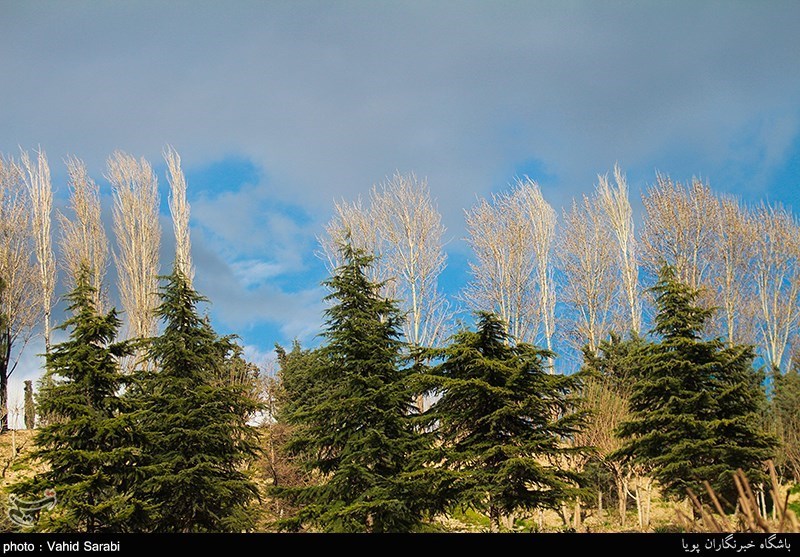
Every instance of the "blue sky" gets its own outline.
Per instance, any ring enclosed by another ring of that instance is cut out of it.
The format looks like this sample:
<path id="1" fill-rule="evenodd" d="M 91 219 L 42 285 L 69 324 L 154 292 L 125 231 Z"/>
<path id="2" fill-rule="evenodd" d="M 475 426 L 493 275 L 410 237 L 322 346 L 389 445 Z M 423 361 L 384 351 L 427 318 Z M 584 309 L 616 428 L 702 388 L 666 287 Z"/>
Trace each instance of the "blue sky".
<path id="1" fill-rule="evenodd" d="M 334 199 L 352 199 L 397 170 L 427 177 L 448 229 L 449 267 L 442 280 L 453 295 L 467 282 L 463 213 L 480 196 L 506 188 L 516 175 L 527 174 L 541 183 L 545 197 L 560 210 L 573 196 L 591 190 L 598 174 L 608 172 L 617 160 L 627 173 L 635 199 L 659 170 L 681 181 L 700 175 L 716 190 L 800 206 L 800 2 L 590 2 L 360 1 L 184 2 L 0 1 L 0 151 L 10 154 L 41 144 L 50 157 L 59 204 L 67 193 L 62 158 L 71 153 L 84 159 L 107 197 L 110 193 L 102 177 L 106 157 L 117 148 L 151 160 L 166 185 L 160 153 L 167 142 L 179 149 L 188 178 L 198 288 L 212 300 L 211 315 L 220 332 L 238 332 L 254 358 L 264 358 L 275 342 L 288 343 L 295 337 L 311 343 L 320 326 L 325 268 L 315 254 L 315 240 L 330 217 Z M 25 356 L 18 379 L 35 373 L 36 359 Z M 164 266 L 169 263 L 171 234 L 165 219 Z"/>

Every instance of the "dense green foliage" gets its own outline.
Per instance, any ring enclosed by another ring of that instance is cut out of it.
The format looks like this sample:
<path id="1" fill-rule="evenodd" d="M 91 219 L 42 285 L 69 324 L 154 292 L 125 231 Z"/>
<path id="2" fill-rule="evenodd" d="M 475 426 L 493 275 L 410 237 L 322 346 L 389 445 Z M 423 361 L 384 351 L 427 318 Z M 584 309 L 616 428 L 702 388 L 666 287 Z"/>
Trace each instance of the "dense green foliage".
<path id="1" fill-rule="evenodd" d="M 794 365 L 784 374 L 777 372 L 773 375 L 772 410 L 773 418 L 781 444 L 776 460 L 776 465 L 783 470 L 785 475 L 791 478 L 796 482 L 800 482 L 800 369 L 800 361 L 794 358 Z"/>
<path id="2" fill-rule="evenodd" d="M 633 335 L 625 340 L 619 335 L 612 332 L 607 340 L 600 342 L 596 353 L 587 347 L 583 349 L 583 369 L 586 374 L 601 378 L 610 385 L 619 390 L 627 391 L 638 378 L 640 373 L 640 360 L 643 349 L 648 346 L 647 340 L 638 335 Z"/>
<path id="3" fill-rule="evenodd" d="M 428 351 L 427 355 L 434 360 L 443 360 L 420 380 L 439 397 L 425 416 L 436 446 L 431 452 L 431 463 L 453 472 L 456 476 L 457 500 L 464 505 L 487 512 L 494 527 L 499 527 L 501 515 L 508 515 L 520 509 L 555 508 L 562 501 L 577 494 L 582 477 L 558 464 L 560 458 L 581 448 L 566 448 L 566 442 L 580 427 L 581 415 L 574 411 L 574 394 L 579 377 L 548 374 L 543 365 L 552 353 L 524 343 L 512 344 L 501 321 L 494 314 L 480 313 L 476 331 L 463 330 L 456 335 L 448 347 Z"/>
<path id="4" fill-rule="evenodd" d="M 49 467 L 32 481 L 16 486 L 15 492 L 37 500 L 45 490 L 54 490 L 59 501 L 53 512 L 45 513 L 37 527 L 45 531 L 68 532 L 115 532 L 137 530 L 147 503 L 130 494 L 140 456 L 139 444 L 131 418 L 118 395 L 124 379 L 120 372 L 118 359 L 130 352 L 126 344 L 114 342 L 121 322 L 113 309 L 106 315 L 99 314 L 93 303 L 93 291 L 85 271 L 79 278 L 76 288 L 68 297 L 72 315 L 60 328 L 70 330 L 69 340 L 53 346 L 47 357 L 47 373 L 50 378 L 40 394 L 39 403 L 43 413 L 59 417 L 37 431 L 35 455 Z"/>
<path id="5" fill-rule="evenodd" d="M 320 482 L 315 485 L 277 491 L 303 508 L 293 520 L 284 522 L 284 528 L 298 528 L 305 524 L 327 531 L 352 532 L 399 532 L 412 530 L 419 524 L 428 501 L 417 489 L 410 458 L 424 441 L 415 431 L 411 417 L 413 394 L 407 382 L 408 370 L 402 366 L 399 315 L 395 302 L 381 298 L 378 293 L 379 285 L 369 281 L 366 273 L 372 258 L 348 244 L 341 248 L 343 263 L 326 283 L 332 293 L 326 298 L 334 304 L 326 311 L 325 344 L 316 351 L 296 356 L 294 365 L 284 366 L 284 382 L 291 401 L 284 409 L 284 418 L 295 427 L 289 446 L 291 452 L 302 454 L 307 468 L 319 474 Z"/>
<path id="6" fill-rule="evenodd" d="M 654 476 L 668 494 L 678 498 L 685 497 L 687 487 L 699 495 L 706 493 L 702 482 L 708 481 L 718 493 L 731 502 L 736 499 L 731 473 L 741 467 L 752 481 L 764 481 L 763 462 L 772 455 L 776 442 L 760 429 L 759 412 L 764 404 L 765 395 L 761 386 L 762 374 L 753 368 L 754 347 L 742 345 L 725 346 L 720 339 L 704 340 L 703 334 L 712 310 L 697 306 L 698 292 L 678 281 L 673 268 L 666 266 L 660 271 L 658 283 L 653 288 L 658 309 L 654 331 L 660 339 L 641 352 L 640 370 L 630 399 L 632 418 L 620 426 L 620 434 L 629 439 L 621 453 L 652 467 Z"/>
<path id="7" fill-rule="evenodd" d="M 146 439 L 146 460 L 140 469 L 140 481 L 135 485 L 137 495 L 152 502 L 156 508 L 149 518 L 148 529 L 160 532 L 236 532 L 252 528 L 253 516 L 248 511 L 248 503 L 257 496 L 256 486 L 241 468 L 255 454 L 256 446 L 248 420 L 258 408 L 246 382 L 222 380 L 231 377 L 230 364 L 231 340 L 218 338 L 206 319 L 199 317 L 195 306 L 203 299 L 176 269 L 167 279 L 156 314 L 164 321 L 163 334 L 151 340 L 148 357 L 156 366 L 156 372 L 144 372 L 140 377 L 135 396 L 138 424 Z"/>

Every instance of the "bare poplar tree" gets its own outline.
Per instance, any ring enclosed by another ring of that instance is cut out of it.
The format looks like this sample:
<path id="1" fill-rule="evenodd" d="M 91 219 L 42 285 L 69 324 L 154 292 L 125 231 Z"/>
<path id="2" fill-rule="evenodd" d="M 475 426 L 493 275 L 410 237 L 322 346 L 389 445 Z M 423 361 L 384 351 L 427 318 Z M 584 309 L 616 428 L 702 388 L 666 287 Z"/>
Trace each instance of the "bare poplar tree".
<path id="1" fill-rule="evenodd" d="M 31 233 L 31 202 L 26 190 L 22 167 L 15 161 L 0 156 L 0 430 L 8 430 L 8 380 L 14 371 L 25 346 L 30 339 L 37 318 L 38 284 L 37 269 L 30 259 L 35 244 Z"/>
<path id="2" fill-rule="evenodd" d="M 189 223 L 190 213 L 190 207 L 187 200 L 187 186 L 184 174 L 181 167 L 181 160 L 179 155 L 171 146 L 167 146 L 164 153 L 164 157 L 167 164 L 170 192 L 169 205 L 172 218 L 176 245 L 175 264 L 191 285 L 194 275 L 191 254 L 191 247 Z"/>
<path id="3" fill-rule="evenodd" d="M 35 165 L 31 160 L 27 152 L 22 151 L 20 159 L 25 172 L 25 180 L 28 192 L 31 199 L 31 220 L 39 278 L 39 302 L 43 316 L 43 321 L 45 352 L 49 352 L 50 344 L 50 319 L 53 305 L 56 276 L 56 269 L 52 246 L 51 227 L 52 199 L 52 189 L 49 165 L 45 154 L 40 148 L 37 153 L 37 159 Z"/>
<path id="4" fill-rule="evenodd" d="M 107 179 L 112 183 L 114 194 L 114 227 L 118 252 L 114 253 L 119 291 L 128 322 L 128 338 L 145 338 L 154 335 L 156 324 L 154 310 L 158 303 L 157 280 L 159 269 L 160 226 L 159 221 L 159 197 L 157 179 L 149 163 L 143 158 L 138 161 L 130 155 L 117 151 L 107 161 L 108 170 Z"/>
<path id="5" fill-rule="evenodd" d="M 69 288 L 74 287 L 82 265 L 89 269 L 90 284 L 95 290 L 95 303 L 97 308 L 104 307 L 104 280 L 108 265 L 108 240 L 102 223 L 100 194 L 98 185 L 89 177 L 84 161 L 71 156 L 66 162 L 69 178 L 69 188 L 70 194 L 69 207 L 73 215 L 73 220 L 59 211 L 58 216 L 61 233 L 60 240 L 62 264 L 67 274 Z"/>
<path id="6" fill-rule="evenodd" d="M 600 342 L 606 337 L 611 327 L 615 300 L 618 290 L 618 279 L 616 263 L 617 253 L 613 233 L 596 201 L 584 195 L 580 204 L 574 200 L 570 210 L 563 213 L 563 230 L 558 243 L 559 266 L 564 278 L 561 290 L 563 298 L 573 312 L 567 319 L 572 323 L 568 328 L 576 348 L 586 345 L 595 354 Z"/>
<path id="7" fill-rule="evenodd" d="M 644 261 L 655 273 L 664 262 L 673 265 L 680 279 L 694 289 L 708 285 L 708 276 L 715 257 L 716 229 L 713 223 L 718 210 L 718 201 L 708 186 L 694 178 L 690 186 L 674 182 L 667 176 L 658 173 L 656 184 L 648 189 L 642 200 L 646 211 L 643 237 Z"/>
<path id="8" fill-rule="evenodd" d="M 800 292 L 800 228 L 791 213 L 781 206 L 770 206 L 763 204 L 756 209 L 752 222 L 756 230 L 754 271 L 760 309 L 760 325 L 767 362 L 775 369 L 781 369 L 784 353 L 798 322 L 798 296 Z"/>
<path id="9" fill-rule="evenodd" d="M 714 292 L 713 306 L 719 308 L 718 315 L 722 322 L 722 333 L 729 344 L 740 343 L 756 343 L 755 324 L 757 313 L 757 294 L 754 287 L 755 279 L 753 272 L 754 265 L 756 232 L 752 221 L 737 199 L 730 196 L 724 196 L 719 199 L 716 214 L 708 214 L 708 221 L 715 226 L 713 257 L 711 272 L 711 282 Z"/>
<path id="10" fill-rule="evenodd" d="M 406 316 L 404 331 L 406 341 L 414 347 L 433 346 L 442 335 L 448 310 L 446 298 L 438 289 L 438 278 L 445 266 L 446 256 L 443 250 L 443 237 L 445 229 L 441 222 L 441 216 L 432 200 L 426 180 L 418 180 L 414 174 L 406 175 L 395 174 L 390 180 L 371 192 L 371 213 L 380 237 L 382 257 L 378 264 L 386 268 L 386 275 L 395 282 L 395 295 L 400 301 Z"/>
<path id="11" fill-rule="evenodd" d="M 372 208 L 364 203 L 360 197 L 355 202 L 351 203 L 344 201 L 335 203 L 335 215 L 325 227 L 325 234 L 318 238 L 321 249 L 320 257 L 325 261 L 329 271 L 333 271 L 343 263 L 340 259 L 339 246 L 349 241 L 355 247 L 375 257 L 375 261 L 370 269 L 369 279 L 374 282 L 383 283 L 382 295 L 393 299 L 397 283 L 389 276 L 385 265 L 381 264 L 383 258 L 382 245 Z"/>
<path id="12" fill-rule="evenodd" d="M 519 342 L 531 341 L 536 337 L 538 308 L 535 286 L 536 261 L 529 218 L 514 192 L 492 194 L 491 203 L 485 199 L 481 199 L 476 206 L 466 212 L 466 222 L 469 235 L 466 239 L 472 249 L 475 260 L 469 263 L 472 279 L 464 292 L 466 300 L 474 309 L 490 310 L 500 316 L 507 325 L 509 334 Z"/>
<path id="13" fill-rule="evenodd" d="M 538 299 L 539 317 L 546 348 L 552 350 L 552 340 L 555 329 L 555 310 L 556 298 L 553 283 L 553 267 L 551 254 L 555 243 L 556 213 L 550 204 L 545 200 L 537 183 L 526 176 L 524 179 L 517 179 L 514 195 L 526 216 L 530 230 L 530 237 L 534 258 L 536 281 L 536 291 Z"/>
<path id="14" fill-rule="evenodd" d="M 639 268 L 637 260 L 636 245 L 633 216 L 626 178 L 619 165 L 615 165 L 613 170 L 615 185 L 610 184 L 607 176 L 598 176 L 598 182 L 596 192 L 598 203 L 606 215 L 617 244 L 617 258 L 621 276 L 621 281 L 628 309 L 630 329 L 637 334 L 641 332 L 642 320 L 642 307 L 639 288 Z"/>

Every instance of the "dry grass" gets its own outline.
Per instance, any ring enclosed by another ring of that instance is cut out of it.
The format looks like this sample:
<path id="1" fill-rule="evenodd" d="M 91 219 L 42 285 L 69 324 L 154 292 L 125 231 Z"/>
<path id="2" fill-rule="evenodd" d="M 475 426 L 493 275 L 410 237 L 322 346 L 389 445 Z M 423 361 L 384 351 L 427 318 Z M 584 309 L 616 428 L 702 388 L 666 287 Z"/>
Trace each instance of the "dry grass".
<path id="1" fill-rule="evenodd" d="M 771 480 L 771 487 L 770 491 L 775 509 L 775 520 L 761 514 L 758 500 L 744 472 L 740 469 L 733 475 L 738 494 L 736 511 L 732 516 L 725 513 L 715 492 L 707 482 L 704 484 L 712 502 L 711 508 L 703 504 L 692 491 L 688 490 L 695 514 L 699 516 L 699 520 L 694 520 L 679 510 L 678 517 L 686 531 L 705 532 L 746 532 L 769 533 L 800 533 L 800 524 L 794 512 L 788 508 L 789 492 L 781 488 L 773 462 L 768 462 Z"/>

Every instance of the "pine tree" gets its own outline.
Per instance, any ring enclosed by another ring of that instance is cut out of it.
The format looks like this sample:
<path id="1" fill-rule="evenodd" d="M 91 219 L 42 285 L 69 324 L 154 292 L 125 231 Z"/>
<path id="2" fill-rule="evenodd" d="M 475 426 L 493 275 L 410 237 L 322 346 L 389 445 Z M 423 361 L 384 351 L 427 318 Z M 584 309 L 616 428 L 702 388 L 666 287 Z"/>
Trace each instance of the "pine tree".
<path id="1" fill-rule="evenodd" d="M 623 339 L 619 334 L 611 332 L 608 339 L 600 342 L 596 351 L 587 346 L 582 350 L 584 361 L 583 369 L 587 374 L 601 378 L 611 386 L 618 389 L 627 390 L 638 377 L 640 370 L 639 364 L 642 351 L 648 344 L 642 337 L 634 333 L 627 339 Z"/>
<path id="2" fill-rule="evenodd" d="M 48 467 L 31 481 L 17 485 L 13 491 L 37 499 L 45 489 L 54 489 L 59 502 L 53 511 L 42 515 L 39 525 L 40 530 L 59 532 L 121 532 L 135 529 L 147 504 L 131 495 L 130 491 L 139 457 L 135 428 L 119 396 L 124 380 L 119 367 L 119 358 L 131 352 L 127 344 L 114 342 L 121 324 L 114 309 L 105 315 L 99 314 L 94 304 L 95 290 L 89 284 L 89 272 L 84 268 L 79 275 L 75 289 L 68 296 L 71 316 L 58 328 L 71 331 L 69 340 L 51 347 L 46 357 L 47 373 L 50 379 L 40 393 L 39 404 L 43 412 L 58 418 L 39 430 L 35 438 L 36 449 L 34 455 Z"/>
<path id="3" fill-rule="evenodd" d="M 425 414 L 439 448 L 432 451 L 431 462 L 455 473 L 457 477 L 458 500 L 463 504 L 488 514 L 494 529 L 499 529 L 501 517 L 521 509 L 556 508 L 563 500 L 579 495 L 580 475 L 551 463 L 568 453 L 583 449 L 567 449 L 563 441 L 579 429 L 582 417 L 574 409 L 575 401 L 573 395 L 578 385 L 578 377 L 547 373 L 544 363 L 554 354 L 526 343 L 510 344 L 504 323 L 492 313 L 478 313 L 477 331 L 462 330 L 448 347 L 428 351 L 427 357 L 441 362 L 420 379 L 440 397 Z"/>
<path id="4" fill-rule="evenodd" d="M 782 445 L 775 463 L 795 482 L 800 482 L 800 362 L 796 355 L 793 359 L 794 365 L 783 375 L 777 369 L 773 375 L 773 390 L 771 404 L 771 413 Z"/>
<path id="5" fill-rule="evenodd" d="M 319 350 L 303 349 L 298 341 L 294 341 L 291 350 L 287 352 L 282 346 L 276 344 L 276 352 L 279 364 L 278 377 L 280 389 L 276 419 L 280 422 L 287 423 L 294 423 L 296 427 L 301 427 L 305 414 L 327 397 L 331 386 L 327 381 L 335 378 L 314 373 L 323 363 L 323 351 Z"/>
<path id="6" fill-rule="evenodd" d="M 727 347 L 721 339 L 703 340 L 704 327 L 714 311 L 696 306 L 699 292 L 678 281 L 673 267 L 665 266 L 660 270 L 658 283 L 653 287 L 658 311 L 654 331 L 661 339 L 643 352 L 639 379 L 634 385 L 631 400 L 632 419 L 621 425 L 619 434 L 630 439 L 620 453 L 652 465 L 654 476 L 661 484 L 666 494 L 680 498 L 685 496 L 689 487 L 700 497 L 706 493 L 703 482 L 707 480 L 719 495 L 732 502 L 737 500 L 731 473 L 741 467 L 753 482 L 765 481 L 761 463 L 772 455 L 776 441 L 760 428 L 759 412 L 763 405 L 765 395 L 761 385 L 763 374 L 753 368 L 754 350 L 752 346 L 734 345 Z"/>
<path id="7" fill-rule="evenodd" d="M 319 485 L 283 489 L 276 492 L 303 507 L 296 518 L 283 524 L 283 528 L 299 528 L 307 524 L 326 531 L 345 532 L 399 532 L 412 530 L 420 523 L 427 502 L 415 481 L 409 460 L 421 441 L 412 424 L 413 394 L 406 380 L 409 372 L 401 366 L 401 322 L 395 302 L 383 299 L 378 293 L 380 286 L 367 278 L 371 257 L 347 244 L 341 247 L 342 264 L 325 284 L 333 291 L 326 299 L 335 302 L 326 312 L 325 345 L 296 363 L 284 379 L 289 394 L 302 393 L 304 384 L 310 386 L 309 391 L 287 407 L 285 417 L 294 428 L 289 450 L 302 455 L 307 469 L 322 476 Z"/>
<path id="8" fill-rule="evenodd" d="M 148 355 L 157 369 L 153 372 L 144 372 L 134 396 L 142 429 L 146 437 L 148 460 L 142 468 L 142 480 L 137 486 L 138 492 L 153 503 L 156 509 L 151 515 L 148 529 L 159 532 L 237 532 L 251 529 L 254 518 L 247 512 L 249 503 L 257 496 L 257 488 L 241 467 L 257 452 L 254 434 L 247 421 L 259 407 L 250 396 L 246 387 L 219 379 L 231 375 L 224 368 L 229 362 L 230 339 L 219 339 L 206 319 L 199 317 L 195 306 L 204 299 L 191 287 L 186 278 L 176 269 L 167 279 L 156 314 L 164 321 L 164 332 L 150 342 Z"/>

